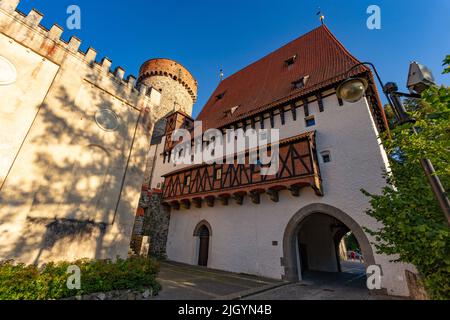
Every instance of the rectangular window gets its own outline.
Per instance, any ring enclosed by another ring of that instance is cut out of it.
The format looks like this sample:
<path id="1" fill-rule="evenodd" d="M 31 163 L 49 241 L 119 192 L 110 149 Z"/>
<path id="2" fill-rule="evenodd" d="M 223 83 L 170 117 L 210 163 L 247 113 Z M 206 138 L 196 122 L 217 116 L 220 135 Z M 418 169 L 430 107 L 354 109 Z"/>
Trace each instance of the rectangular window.
<path id="1" fill-rule="evenodd" d="M 222 178 L 222 168 L 218 168 L 216 169 L 215 170 L 215 179 L 217 180 L 221 180 Z"/>
<path id="2" fill-rule="evenodd" d="M 330 163 L 331 161 L 331 153 L 329 151 L 325 151 L 321 153 L 322 159 L 324 164 L 325 163 Z"/>
<path id="3" fill-rule="evenodd" d="M 307 127 L 311 127 L 316 125 L 316 121 L 314 116 L 310 117 L 305 118 L 306 126 Z"/>
<path id="4" fill-rule="evenodd" d="M 191 181 L 191 177 L 189 176 L 185 176 L 184 179 L 184 185 L 186 186 L 190 186 Z"/>

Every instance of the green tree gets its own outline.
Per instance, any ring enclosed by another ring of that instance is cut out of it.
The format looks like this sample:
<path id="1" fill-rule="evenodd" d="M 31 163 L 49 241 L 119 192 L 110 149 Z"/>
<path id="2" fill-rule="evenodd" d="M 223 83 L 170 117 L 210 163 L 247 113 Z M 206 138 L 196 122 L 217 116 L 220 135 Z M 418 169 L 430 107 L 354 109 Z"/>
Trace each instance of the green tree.
<path id="1" fill-rule="evenodd" d="M 447 55 L 444 61 L 444 62 L 443 66 L 444 64 L 445 69 L 443 73 L 444 74 L 450 73 L 450 55 Z"/>
<path id="2" fill-rule="evenodd" d="M 360 250 L 359 245 L 356 238 L 353 233 L 349 233 L 344 237 L 347 250 L 350 251 L 358 251 Z"/>
<path id="3" fill-rule="evenodd" d="M 408 110 L 417 121 L 414 125 L 417 129 L 418 135 L 412 134 L 412 124 L 399 126 L 382 136 L 383 142 L 390 158 L 391 172 L 385 174 L 387 185 L 379 196 L 362 191 L 370 197 L 372 208 L 366 213 L 384 224 L 380 230 L 367 230 L 377 239 L 376 247 L 378 252 L 399 257 L 394 261 L 410 263 L 416 266 L 422 277 L 424 286 L 432 299 L 450 299 L 450 230 L 420 164 L 420 159 L 427 158 L 431 160 L 446 190 L 450 188 L 450 87 L 434 87 L 424 92 L 420 101 L 407 101 Z M 450 54 L 443 63 L 449 73 Z"/>

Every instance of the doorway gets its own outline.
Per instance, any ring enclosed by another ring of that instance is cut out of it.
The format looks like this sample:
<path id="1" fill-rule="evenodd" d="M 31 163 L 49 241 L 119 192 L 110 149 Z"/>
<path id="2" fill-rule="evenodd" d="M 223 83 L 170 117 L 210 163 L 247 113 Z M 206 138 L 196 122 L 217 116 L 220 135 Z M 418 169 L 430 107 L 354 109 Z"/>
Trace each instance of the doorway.
<path id="1" fill-rule="evenodd" d="M 195 241 L 196 245 L 194 256 L 192 263 L 204 267 L 208 267 L 209 264 L 211 247 L 212 231 L 211 225 L 205 220 L 199 222 L 195 228 L 193 236 L 197 239 Z"/>
<path id="2" fill-rule="evenodd" d="M 362 283 L 365 278 L 365 267 L 375 264 L 372 248 L 362 228 L 348 215 L 336 208 L 325 204 L 313 204 L 305 207 L 295 214 L 287 226 L 283 242 L 285 277 L 285 281 L 296 282 L 300 280 L 310 280 L 327 283 L 342 283 L 342 279 L 346 283 Z M 348 253 L 345 244 L 353 243 L 355 247 L 354 261 L 347 261 Z"/>
<path id="3" fill-rule="evenodd" d="M 207 267 L 208 265 L 209 252 L 210 236 L 210 232 L 206 225 L 202 226 L 199 232 L 199 251 L 198 249 L 199 254 L 198 265 L 200 266 Z"/>

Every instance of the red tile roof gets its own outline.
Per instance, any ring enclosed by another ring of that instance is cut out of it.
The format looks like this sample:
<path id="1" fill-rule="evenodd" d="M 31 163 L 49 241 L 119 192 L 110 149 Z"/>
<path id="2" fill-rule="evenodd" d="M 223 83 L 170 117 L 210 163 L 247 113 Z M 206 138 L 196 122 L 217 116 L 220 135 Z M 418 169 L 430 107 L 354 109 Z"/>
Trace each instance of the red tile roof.
<path id="1" fill-rule="evenodd" d="M 334 36 L 325 25 L 323 25 L 302 36 L 222 81 L 205 106 L 197 119 L 203 121 L 203 129 L 219 128 L 250 116 L 290 99 L 308 94 L 343 80 L 348 76 L 347 71 L 359 62 L 356 58 L 352 56 Z M 305 76 L 309 76 L 305 86 L 299 89 L 294 89 L 293 83 L 300 80 Z M 353 70 L 352 75 L 370 71 L 367 67 L 362 66 Z M 295 62 L 288 68 L 286 61 L 297 54 Z M 232 115 L 230 110 L 236 106 L 240 106 Z M 218 95 L 224 95 L 219 100 Z"/>

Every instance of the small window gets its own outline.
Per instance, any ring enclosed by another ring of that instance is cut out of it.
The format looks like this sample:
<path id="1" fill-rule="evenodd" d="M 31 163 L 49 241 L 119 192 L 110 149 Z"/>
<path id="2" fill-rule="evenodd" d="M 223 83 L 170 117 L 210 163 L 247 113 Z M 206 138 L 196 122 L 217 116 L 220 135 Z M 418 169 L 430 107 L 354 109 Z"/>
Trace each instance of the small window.
<path id="1" fill-rule="evenodd" d="M 286 66 L 288 66 L 288 67 L 294 64 L 297 59 L 297 55 L 292 55 L 294 56 L 290 57 L 287 59 L 285 61 Z"/>
<path id="2" fill-rule="evenodd" d="M 190 186 L 191 181 L 191 177 L 189 176 L 185 176 L 184 179 L 184 185 L 186 186 Z"/>
<path id="3" fill-rule="evenodd" d="M 225 97 L 225 92 L 222 93 L 216 96 L 217 100 L 219 100 L 223 99 L 224 95 Z"/>
<path id="4" fill-rule="evenodd" d="M 217 168 L 219 169 L 215 169 L 215 179 L 217 180 L 221 180 L 222 178 L 222 168 Z"/>
<path id="5" fill-rule="evenodd" d="M 305 84 L 303 80 L 299 80 L 301 81 L 296 81 L 291 84 L 293 84 L 293 88 L 296 89 L 303 89 L 305 86 Z"/>
<path id="6" fill-rule="evenodd" d="M 322 152 L 321 154 L 323 162 L 324 163 L 330 163 L 332 161 L 330 152 L 328 151 L 324 151 L 326 152 Z"/>
<path id="7" fill-rule="evenodd" d="M 296 81 L 292 82 L 293 88 L 294 89 L 303 89 L 306 85 L 310 77 L 308 74 L 307 76 L 305 76 Z"/>
<path id="8" fill-rule="evenodd" d="M 233 114 L 238 110 L 240 106 L 238 106 L 240 105 L 236 106 L 232 108 L 231 107 L 230 113 L 231 111 L 231 115 L 235 115 Z"/>
<path id="9" fill-rule="evenodd" d="M 311 127 L 316 125 L 316 121 L 314 116 L 309 117 L 305 118 L 306 126 L 307 127 Z"/>

